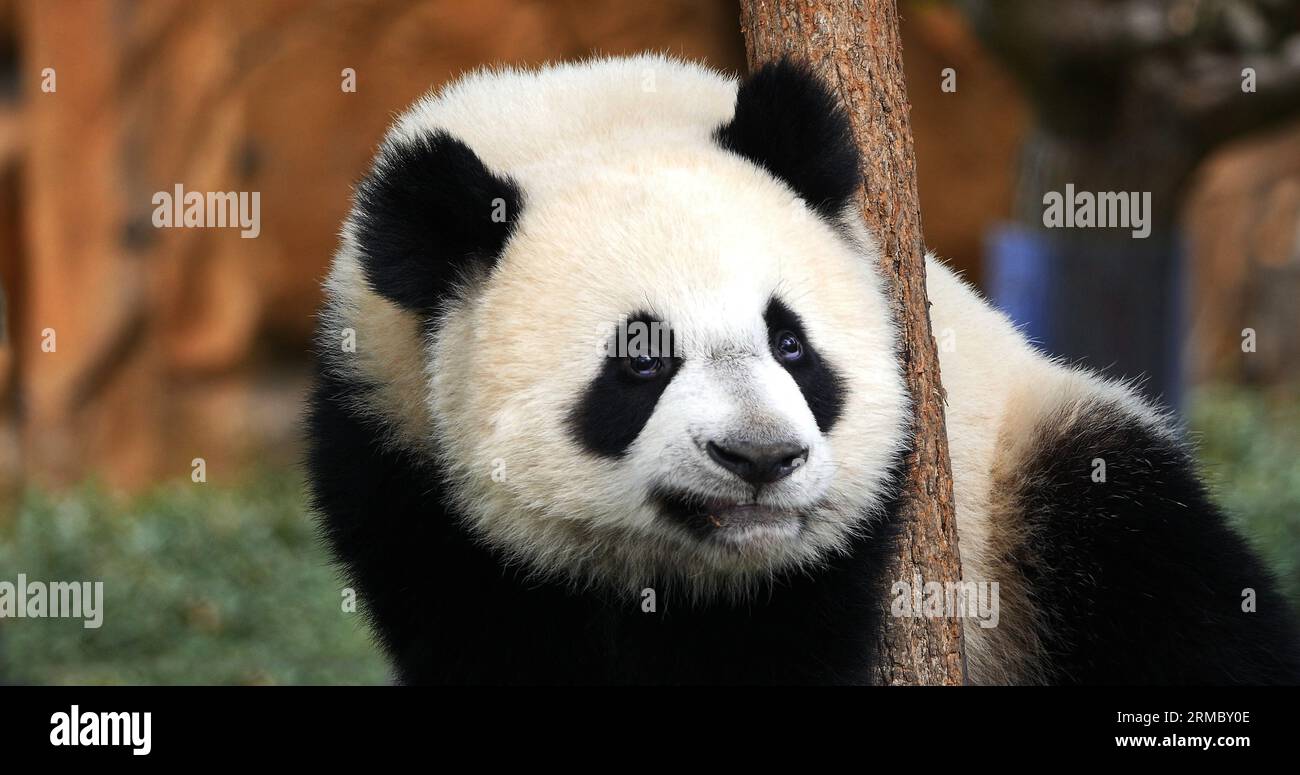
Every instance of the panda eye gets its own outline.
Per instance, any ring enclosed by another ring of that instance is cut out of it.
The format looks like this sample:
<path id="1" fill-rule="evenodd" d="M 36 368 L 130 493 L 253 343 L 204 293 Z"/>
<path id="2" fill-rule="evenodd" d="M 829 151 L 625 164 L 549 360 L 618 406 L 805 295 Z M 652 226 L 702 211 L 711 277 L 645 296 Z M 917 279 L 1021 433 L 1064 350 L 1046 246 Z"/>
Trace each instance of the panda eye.
<path id="1" fill-rule="evenodd" d="M 661 358 L 642 355 L 640 356 L 626 358 L 627 367 L 634 376 L 645 379 L 653 378 L 659 374 L 663 369 L 664 365 Z"/>
<path id="2" fill-rule="evenodd" d="M 774 345 L 777 357 L 781 360 L 788 362 L 794 362 L 800 360 L 804 354 L 804 348 L 798 337 L 790 331 L 781 331 L 774 338 Z"/>

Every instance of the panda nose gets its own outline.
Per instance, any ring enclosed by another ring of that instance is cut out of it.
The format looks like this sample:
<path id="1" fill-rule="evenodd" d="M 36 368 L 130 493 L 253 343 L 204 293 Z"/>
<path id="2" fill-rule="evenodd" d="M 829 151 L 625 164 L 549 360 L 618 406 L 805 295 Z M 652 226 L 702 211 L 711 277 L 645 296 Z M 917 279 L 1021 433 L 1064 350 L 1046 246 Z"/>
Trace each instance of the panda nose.
<path id="1" fill-rule="evenodd" d="M 808 453 L 808 447 L 795 443 L 753 444 L 742 442 L 729 442 L 725 447 L 711 441 L 706 444 L 706 452 L 714 462 L 748 482 L 755 485 L 772 483 L 784 478 L 805 463 Z"/>

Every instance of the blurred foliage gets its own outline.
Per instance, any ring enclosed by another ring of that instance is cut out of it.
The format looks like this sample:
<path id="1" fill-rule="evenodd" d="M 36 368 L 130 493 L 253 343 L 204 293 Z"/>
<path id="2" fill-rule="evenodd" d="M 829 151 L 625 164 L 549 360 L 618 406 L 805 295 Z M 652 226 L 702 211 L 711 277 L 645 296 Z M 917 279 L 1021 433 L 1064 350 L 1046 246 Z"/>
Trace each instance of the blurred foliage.
<path id="1" fill-rule="evenodd" d="M 1276 572 L 1286 594 L 1300 611 L 1300 405 L 1293 391 L 1266 394 L 1225 386 L 1197 391 L 1189 418 L 1204 472 L 1217 502 L 1222 505 Z"/>
<path id="2" fill-rule="evenodd" d="M 264 474 L 236 487 L 180 483 L 163 486 L 142 497 L 119 501 L 92 484 L 65 495 L 29 493 L 14 520 L 0 532 L 0 580 L 14 581 L 20 571 L 31 580 L 105 580 L 104 625 L 98 630 L 83 629 L 80 620 L 23 619 L 0 622 L 0 683 L 105 684 L 381 683 L 387 680 L 386 665 L 369 639 L 360 613 L 342 613 L 339 581 L 314 533 L 304 507 L 300 481 L 293 473 Z M 1217 497 L 1278 572 L 1290 599 L 1300 602 L 1300 408 L 1293 399 L 1271 400 L 1240 389 L 1216 388 L 1196 393 L 1189 419 L 1205 470 Z"/>
<path id="3" fill-rule="evenodd" d="M 385 664 L 369 640 L 361 613 L 343 613 L 340 583 L 304 510 L 301 482 L 293 474 L 262 475 L 234 488 L 184 482 L 161 487 L 142 497 L 119 501 L 91 484 L 65 495 L 29 494 L 15 519 L 0 535 L 0 580 L 15 582 L 20 571 L 31 581 L 104 580 L 103 626 L 86 630 L 77 619 L 19 619 L 0 621 L 0 683 L 115 684 L 293 684 L 380 683 L 387 680 Z"/>

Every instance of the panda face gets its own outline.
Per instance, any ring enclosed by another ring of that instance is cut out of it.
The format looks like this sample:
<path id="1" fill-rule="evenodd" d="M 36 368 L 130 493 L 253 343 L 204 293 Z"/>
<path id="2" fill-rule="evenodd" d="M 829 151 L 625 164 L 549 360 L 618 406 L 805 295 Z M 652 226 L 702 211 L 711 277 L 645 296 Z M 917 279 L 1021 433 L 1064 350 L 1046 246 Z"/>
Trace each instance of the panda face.
<path id="1" fill-rule="evenodd" d="M 672 323 L 639 314 L 631 326 L 619 325 L 603 364 L 570 414 L 574 435 L 589 452 L 627 461 L 649 477 L 648 492 L 666 520 L 691 532 L 697 538 L 738 552 L 766 541 L 794 539 L 803 531 L 808 514 L 825 494 L 832 475 L 832 457 L 824 436 L 838 419 L 844 398 L 844 382 L 811 342 L 800 319 L 775 295 L 731 328 L 697 337 L 681 332 L 691 346 L 673 347 Z M 626 339 L 628 330 L 664 332 L 647 343 Z"/>
<path id="2" fill-rule="evenodd" d="M 750 593 L 773 574 L 818 563 L 844 549 L 884 505 L 904 442 L 909 407 L 898 364 L 895 333 L 876 269 L 876 250 L 854 214 L 859 160 L 848 119 L 813 73 L 787 60 L 763 67 L 742 84 L 695 66 L 649 56 L 537 71 L 484 71 L 414 105 L 394 126 L 357 195 L 329 281 L 325 329 L 354 328 L 359 345 L 354 356 L 327 355 L 329 367 L 366 388 L 357 408 L 382 425 L 384 441 L 439 462 L 440 490 L 466 530 L 515 568 L 623 589 L 678 584 L 697 595 Z M 647 71 L 661 75 L 645 90 Z"/>
<path id="3" fill-rule="evenodd" d="M 493 270 L 440 315 L 430 351 L 430 402 L 438 448 L 460 510 L 478 536 L 537 571 L 563 571 L 583 580 L 638 586 L 668 578 L 708 588 L 738 588 L 780 569 L 818 561 L 844 546 L 886 496 L 888 470 L 900 451 L 907 406 L 894 349 L 894 335 L 868 247 L 826 221 L 769 174 L 721 150 L 648 148 L 640 154 L 558 161 L 515 173 L 528 204 Z"/>

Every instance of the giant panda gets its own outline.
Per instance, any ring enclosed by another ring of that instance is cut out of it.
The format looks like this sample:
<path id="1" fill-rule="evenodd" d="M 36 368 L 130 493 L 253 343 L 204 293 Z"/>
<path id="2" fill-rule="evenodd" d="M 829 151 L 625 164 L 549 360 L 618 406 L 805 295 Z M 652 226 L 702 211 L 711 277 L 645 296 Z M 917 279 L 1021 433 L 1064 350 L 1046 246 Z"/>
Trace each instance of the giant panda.
<path id="1" fill-rule="evenodd" d="M 856 214 L 859 159 L 844 111 L 808 68 L 788 60 L 769 64 L 742 82 L 696 64 L 648 55 L 472 73 L 416 103 L 394 122 L 356 195 L 327 279 L 318 336 L 318 371 L 308 410 L 309 483 L 323 533 L 402 683 L 864 684 L 873 681 L 879 636 L 889 617 L 898 484 L 908 450 L 910 407 L 899 364 L 899 333 L 877 269 L 877 243 Z M 932 328 L 953 339 L 940 353 L 960 550 L 966 580 L 1000 584 L 998 626 L 964 628 L 970 683 L 1295 683 L 1300 673 L 1292 614 L 1262 564 L 1208 498 L 1172 419 L 1122 384 L 1047 357 L 941 262 L 926 262 Z M 618 348 L 614 340 L 659 327 L 661 347 Z"/>

